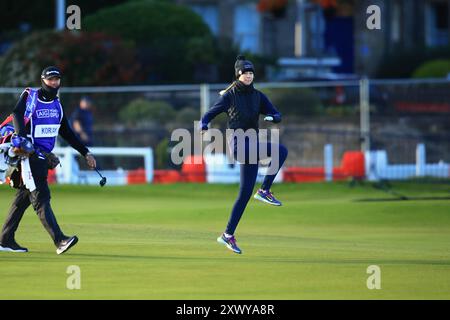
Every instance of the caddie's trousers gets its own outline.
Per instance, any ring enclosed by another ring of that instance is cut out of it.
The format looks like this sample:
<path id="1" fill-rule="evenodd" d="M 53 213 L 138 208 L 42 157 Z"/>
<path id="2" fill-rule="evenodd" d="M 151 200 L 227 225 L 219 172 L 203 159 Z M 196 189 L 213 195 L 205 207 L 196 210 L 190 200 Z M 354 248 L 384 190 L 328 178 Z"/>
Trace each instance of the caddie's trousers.
<path id="1" fill-rule="evenodd" d="M 1 232 L 0 241 L 3 244 L 7 244 L 15 238 L 15 233 L 26 210 L 31 204 L 38 216 L 42 224 L 49 234 L 56 246 L 58 246 L 59 242 L 65 238 L 58 224 L 50 204 L 51 196 L 47 180 L 48 172 L 48 168 L 47 161 L 38 157 L 35 153 L 29 158 L 30 166 L 34 181 L 37 189 L 31 192 L 23 186 L 18 189 Z"/>

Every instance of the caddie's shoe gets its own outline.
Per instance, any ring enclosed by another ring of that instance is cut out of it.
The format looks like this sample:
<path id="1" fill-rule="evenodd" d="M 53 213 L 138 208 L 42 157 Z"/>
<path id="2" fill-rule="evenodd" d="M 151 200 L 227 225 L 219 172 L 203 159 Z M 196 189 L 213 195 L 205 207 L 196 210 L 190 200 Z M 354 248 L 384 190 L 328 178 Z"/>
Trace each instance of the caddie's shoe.
<path id="1" fill-rule="evenodd" d="M 23 253 L 28 252 L 28 249 L 20 246 L 21 245 L 17 244 L 15 240 L 12 240 L 6 243 L 0 243 L 0 252 L 8 252 Z"/>
<path id="2" fill-rule="evenodd" d="M 218 242 L 225 245 L 227 248 L 238 254 L 240 254 L 242 253 L 241 249 L 237 246 L 235 237 L 233 236 L 228 236 L 224 234 L 221 235 L 221 236 L 217 238 L 217 242 Z"/>
<path id="3" fill-rule="evenodd" d="M 274 195 L 269 191 L 271 190 L 265 190 L 259 189 L 255 195 L 254 194 L 254 198 L 265 203 L 267 203 L 276 206 L 280 206 L 283 204 L 278 200 L 274 197 Z"/>
<path id="4" fill-rule="evenodd" d="M 73 236 L 65 239 L 60 242 L 56 251 L 57 255 L 62 254 L 68 250 L 78 242 L 78 240 L 77 236 Z"/>

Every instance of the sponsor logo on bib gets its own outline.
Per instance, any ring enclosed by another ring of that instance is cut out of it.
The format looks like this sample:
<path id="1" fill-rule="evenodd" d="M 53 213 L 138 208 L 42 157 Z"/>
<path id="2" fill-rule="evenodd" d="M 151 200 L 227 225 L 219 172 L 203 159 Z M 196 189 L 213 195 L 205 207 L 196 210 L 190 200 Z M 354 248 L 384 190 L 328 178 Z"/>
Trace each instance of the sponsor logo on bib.
<path id="1" fill-rule="evenodd" d="M 59 118 L 59 114 L 58 110 L 52 109 L 39 109 L 41 110 L 37 110 L 36 115 L 37 113 L 37 118 Z"/>

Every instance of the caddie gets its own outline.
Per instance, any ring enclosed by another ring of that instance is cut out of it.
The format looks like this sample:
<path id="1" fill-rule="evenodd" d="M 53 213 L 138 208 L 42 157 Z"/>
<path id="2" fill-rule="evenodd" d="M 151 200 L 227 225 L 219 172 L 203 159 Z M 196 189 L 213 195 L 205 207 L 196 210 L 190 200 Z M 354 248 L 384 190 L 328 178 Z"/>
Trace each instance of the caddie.
<path id="1" fill-rule="evenodd" d="M 41 88 L 37 89 L 26 88 L 20 97 L 13 111 L 11 118 L 15 133 L 7 138 L 3 138 L 3 143 L 11 143 L 6 155 L 3 151 L 3 159 L 7 159 L 8 164 L 17 166 L 10 177 L 12 186 L 18 189 L 0 235 L 0 251 L 15 252 L 25 252 L 29 250 L 21 246 L 15 241 L 15 233 L 26 209 L 32 205 L 42 224 L 49 234 L 55 244 L 57 254 L 64 253 L 78 242 L 77 236 L 65 236 L 58 224 L 50 204 L 51 195 L 47 181 L 48 170 L 55 167 L 59 161 L 52 152 L 55 146 L 56 140 L 59 134 L 72 147 L 78 151 L 85 159 L 88 165 L 92 169 L 96 167 L 96 160 L 86 147 L 80 142 L 71 128 L 59 99 L 58 94 L 61 83 L 61 71 L 56 67 L 51 66 L 44 69 L 41 74 Z"/>

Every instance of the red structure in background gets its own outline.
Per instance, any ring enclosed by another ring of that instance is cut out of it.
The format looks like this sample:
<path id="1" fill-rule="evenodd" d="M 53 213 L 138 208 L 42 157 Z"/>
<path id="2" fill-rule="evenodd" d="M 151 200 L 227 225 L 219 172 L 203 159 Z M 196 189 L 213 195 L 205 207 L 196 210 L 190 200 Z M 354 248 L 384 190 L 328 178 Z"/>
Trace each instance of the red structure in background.
<path id="1" fill-rule="evenodd" d="M 166 184 L 182 182 L 206 183 L 206 167 L 202 156 L 190 156 L 185 158 L 182 167 L 182 171 L 174 170 L 154 170 L 153 183 L 158 184 Z M 141 168 L 140 169 L 129 171 L 127 179 L 127 184 L 145 184 L 146 180 L 145 169 Z"/>
<path id="2" fill-rule="evenodd" d="M 310 167 L 312 168 L 304 167 L 290 167 L 283 170 L 283 182 L 319 182 L 324 181 L 325 177 L 325 172 L 323 167 Z"/>
<path id="3" fill-rule="evenodd" d="M 259 0 L 257 7 L 258 11 L 264 13 L 269 13 L 271 14 L 275 17 L 281 17 L 285 15 L 287 8 L 288 4 L 288 0 Z"/>
<path id="4" fill-rule="evenodd" d="M 187 182 L 206 183 L 206 166 L 202 155 L 193 155 L 185 158 L 182 166 L 182 170 L 181 170 L 183 182 Z"/>
<path id="5" fill-rule="evenodd" d="M 336 8 L 338 4 L 337 5 L 337 0 L 314 0 L 314 2 L 318 4 L 323 8 L 325 9 Z"/>
<path id="6" fill-rule="evenodd" d="M 364 179 L 365 175 L 365 161 L 364 154 L 359 151 L 346 151 L 343 156 L 341 166 L 333 168 L 333 180 L 336 181 L 352 178 L 359 180 Z M 325 180 L 325 172 L 324 167 L 290 167 L 283 170 L 283 182 L 321 182 Z"/>
<path id="7" fill-rule="evenodd" d="M 182 182 L 199 183 L 206 183 L 206 166 L 202 156 L 189 156 L 184 161 L 181 171 L 175 170 L 155 170 L 154 173 L 153 183 L 158 184 L 165 184 Z M 365 161 L 364 154 L 359 151 L 348 151 L 344 153 L 341 163 L 341 166 L 333 168 L 333 181 L 339 181 L 346 180 L 350 178 L 360 180 L 365 179 Z M 303 182 L 320 182 L 325 181 L 325 172 L 324 167 L 289 167 L 282 170 L 283 178 L 283 182 L 292 182 L 296 183 Z M 144 168 L 128 171 L 127 184 L 146 184 L 146 176 Z M 49 183 L 55 183 L 56 179 L 55 170 L 49 171 Z"/>
<path id="8" fill-rule="evenodd" d="M 48 171 L 48 175 L 47 180 L 48 184 L 55 184 L 57 182 L 56 173 L 56 169 L 53 169 Z"/>
<path id="9" fill-rule="evenodd" d="M 180 182 L 182 181 L 182 177 L 181 173 L 177 170 L 155 170 L 154 173 L 153 183 L 160 184 L 167 184 Z"/>
<path id="10" fill-rule="evenodd" d="M 129 171 L 127 177 L 127 184 L 146 184 L 146 176 L 145 169 L 141 168 L 138 169 Z"/>
<path id="11" fill-rule="evenodd" d="M 349 178 L 353 178 L 359 180 L 365 179 L 365 160 L 364 153 L 360 151 L 348 151 L 344 153 L 341 167 L 334 169 L 337 170 L 341 170 L 341 172 L 333 172 L 333 178 L 339 179 L 341 177 L 345 179 Z M 337 175 L 340 174 L 340 177 Z"/>

